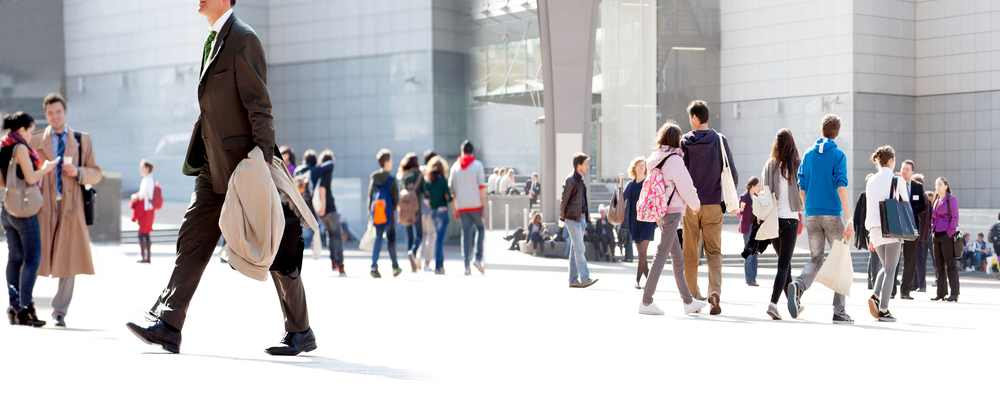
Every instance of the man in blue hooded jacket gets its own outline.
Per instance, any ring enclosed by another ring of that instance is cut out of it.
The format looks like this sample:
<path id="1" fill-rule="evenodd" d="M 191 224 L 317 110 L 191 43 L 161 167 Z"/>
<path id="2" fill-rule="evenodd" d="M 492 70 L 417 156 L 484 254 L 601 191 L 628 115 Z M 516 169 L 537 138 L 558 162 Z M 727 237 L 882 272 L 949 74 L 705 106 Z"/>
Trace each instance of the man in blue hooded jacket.
<path id="1" fill-rule="evenodd" d="M 822 122 L 822 136 L 804 155 L 797 174 L 800 193 L 805 209 L 805 226 L 808 236 L 810 251 L 810 260 L 799 275 L 788 287 L 788 296 L 789 312 L 793 318 L 798 317 L 801 307 L 799 302 L 802 293 L 810 287 L 823 264 L 826 244 L 832 244 L 839 239 L 848 240 L 853 236 L 854 231 L 846 188 L 848 184 L 846 156 L 837 146 L 834 140 L 839 134 L 841 120 L 835 115 L 826 115 Z M 853 319 L 845 312 L 846 296 L 835 292 L 833 303 L 834 309 L 833 324 L 854 324 Z M 841 212 L 847 220 L 846 227 L 841 217 Z"/>

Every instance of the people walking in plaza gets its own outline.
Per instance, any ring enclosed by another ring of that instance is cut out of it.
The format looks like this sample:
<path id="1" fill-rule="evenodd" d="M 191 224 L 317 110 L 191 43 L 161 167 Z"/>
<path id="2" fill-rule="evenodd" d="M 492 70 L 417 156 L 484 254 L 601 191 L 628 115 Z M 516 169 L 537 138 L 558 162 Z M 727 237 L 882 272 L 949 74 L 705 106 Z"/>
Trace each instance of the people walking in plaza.
<path id="1" fill-rule="evenodd" d="M 653 240 L 656 232 L 657 224 L 650 222 L 642 222 L 637 220 L 638 200 L 648 173 L 646 165 L 646 158 L 638 157 L 631 162 L 628 171 L 629 176 L 632 180 L 624 186 L 623 195 L 626 213 L 621 227 L 630 235 L 636 246 L 638 258 L 638 263 L 635 288 L 641 289 L 641 277 L 646 276 L 648 282 L 650 272 L 648 264 L 647 254 L 649 242 Z"/>
<path id="2" fill-rule="evenodd" d="M 193 129 L 182 171 L 189 176 L 197 176 L 193 196 L 179 230 L 175 265 L 169 282 L 148 314 L 157 321 L 146 328 L 130 322 L 126 327 L 144 343 L 158 345 L 168 352 L 179 353 L 182 331 L 190 303 L 221 234 L 220 220 L 231 176 L 248 157 L 260 151 L 268 164 L 277 153 L 270 98 L 266 80 L 266 63 L 262 45 L 252 28 L 234 15 L 230 0 L 203 0 L 199 12 L 206 17 L 211 30 L 206 41 L 202 58 L 201 77 L 213 76 L 202 80 L 198 94 L 201 113 Z M 282 205 L 285 224 L 281 240 L 281 248 L 270 269 L 283 314 L 285 334 L 279 345 L 266 349 L 266 353 L 273 355 L 294 355 L 316 349 L 316 338 L 310 327 L 304 287 L 301 274 L 302 256 L 300 219 L 288 206 Z M 243 206 L 249 216 L 272 212 L 272 205 Z"/>
<path id="3" fill-rule="evenodd" d="M 792 133 L 789 129 L 780 129 L 770 150 L 770 157 L 762 171 L 761 184 L 769 189 L 776 199 L 775 207 L 777 211 L 778 223 L 778 233 L 776 238 L 771 239 L 771 243 L 777 255 L 777 269 L 769 305 L 766 312 L 773 320 L 781 320 L 782 318 L 776 305 L 783 291 L 786 295 L 786 300 L 791 301 L 795 296 L 788 286 L 791 282 L 791 261 L 795 246 L 799 225 L 799 213 L 803 211 L 802 197 L 799 193 L 798 173 L 801 161 Z"/>
<path id="4" fill-rule="evenodd" d="M 559 221 L 564 224 L 569 236 L 567 245 L 569 262 L 569 288 L 586 288 L 596 283 L 598 279 L 591 279 L 587 264 L 586 251 L 583 236 L 586 226 L 590 223 L 589 216 L 587 189 L 583 175 L 590 170 L 589 155 L 577 152 L 573 158 L 573 171 L 566 179 L 563 186 L 560 204 Z"/>
<path id="5" fill-rule="evenodd" d="M 453 196 L 454 211 L 456 219 L 460 221 L 462 226 L 462 249 L 465 266 L 465 275 L 471 275 L 470 264 L 474 264 L 477 270 L 484 275 L 483 249 L 485 234 L 484 220 L 486 216 L 485 210 L 486 196 L 485 190 L 486 182 L 482 163 L 475 158 L 475 151 L 472 144 L 467 140 L 461 144 L 462 155 L 458 157 L 458 166 L 452 166 L 449 181 L 449 188 Z M 475 244 L 473 244 L 473 235 L 475 231 Z M 473 246 L 475 246 L 475 251 L 473 256 Z"/>
<path id="6" fill-rule="evenodd" d="M 917 223 L 919 227 L 919 235 L 917 241 L 917 249 L 914 277 L 912 282 L 911 291 L 926 292 L 926 277 L 927 261 L 932 240 L 932 236 L 930 230 L 932 210 L 930 209 L 929 205 L 933 197 L 933 192 L 925 190 L 923 194 L 927 206 L 919 216 Z M 913 175 L 912 179 L 922 185 L 925 183 L 925 177 L 918 173 Z"/>
<path id="7" fill-rule="evenodd" d="M 927 200 L 924 194 L 923 184 L 913 179 L 915 168 L 913 160 L 906 159 L 902 164 L 900 171 L 903 183 L 899 188 L 909 202 L 913 211 L 916 228 L 919 232 L 923 213 L 927 210 Z M 899 289 L 901 290 L 901 299 L 913 299 L 909 293 L 916 288 L 913 283 L 917 272 L 917 258 L 919 246 L 919 240 L 912 241 L 902 241 L 902 249 L 903 263 L 902 278 Z M 896 296 L 895 285 L 892 295 Z"/>
<path id="8" fill-rule="evenodd" d="M 0 219 L 6 235 L 8 254 L 8 262 L 6 268 L 6 284 L 9 296 L 8 318 L 11 325 L 44 326 L 47 322 L 38 319 L 33 300 L 33 291 L 42 255 L 42 241 L 39 229 L 39 217 L 37 213 L 29 214 L 25 213 L 15 216 L 8 210 L 5 198 L 3 207 L 0 211 Z M 28 144 L 35 126 L 34 119 L 28 114 L 22 111 L 3 117 L 2 129 L 7 131 L 0 142 L 0 187 L 13 189 L 15 185 L 6 183 L 20 178 L 26 186 L 36 185 L 43 177 L 59 166 L 60 158 L 43 161 L 40 157 Z M 14 175 L 8 174 L 11 169 L 16 170 Z"/>
<path id="9" fill-rule="evenodd" d="M 686 316 L 699 311 L 707 304 L 693 298 L 685 278 L 685 270 L 684 252 L 678 239 L 677 228 L 685 212 L 699 214 L 701 207 L 698 194 L 688 170 L 684 165 L 683 153 L 680 147 L 682 130 L 672 121 L 668 121 L 658 131 L 655 149 L 645 162 L 644 169 L 659 168 L 663 178 L 663 187 L 670 192 L 667 204 L 667 213 L 657 223 L 660 233 L 660 241 L 647 279 L 639 309 L 640 314 L 662 315 L 663 311 L 652 300 L 663 268 L 669 255 L 672 262 L 674 279 L 683 304 L 683 308 Z"/>
<path id="10" fill-rule="evenodd" d="M 933 235 L 933 250 L 937 292 L 932 301 L 944 300 L 951 302 L 957 302 L 960 289 L 960 284 L 958 274 L 958 266 L 955 257 L 953 238 L 957 230 L 959 219 L 959 210 L 958 199 L 953 195 L 947 179 L 943 177 L 938 177 L 935 182 L 935 194 L 932 201 L 933 210 L 931 224 L 931 231 Z M 949 295 L 949 285 L 951 294 Z"/>
<path id="11" fill-rule="evenodd" d="M 67 109 L 65 100 L 61 95 L 53 93 L 46 96 L 42 103 L 49 126 L 43 131 L 34 133 L 29 145 L 35 150 L 42 161 L 54 160 L 61 156 L 61 163 L 54 171 L 43 176 L 41 186 L 43 205 L 38 215 L 42 244 L 42 257 L 37 276 L 49 276 L 59 279 L 57 292 L 52 299 L 53 315 L 56 326 L 63 327 L 73 295 L 76 275 L 90 275 L 95 274 L 91 252 L 88 226 L 84 211 L 84 198 L 81 186 L 96 184 L 102 179 L 101 169 L 97 163 L 92 140 L 89 134 L 75 131 L 66 124 Z"/>
<path id="12" fill-rule="evenodd" d="M 320 165 L 315 166 L 313 170 L 317 177 L 314 194 L 320 206 L 313 208 L 321 226 L 321 231 L 326 233 L 327 245 L 330 255 L 332 270 L 337 271 L 340 277 L 346 277 L 343 248 L 343 238 L 340 217 L 335 202 L 335 198 L 332 192 L 332 180 L 335 167 L 335 158 L 332 150 L 326 149 L 320 155 Z M 322 244 L 317 243 L 313 247 L 318 250 Z M 321 240 L 324 235 L 320 235 Z"/>
<path id="13" fill-rule="evenodd" d="M 423 238 L 423 227 L 420 223 L 421 215 L 421 203 L 424 192 L 423 174 L 419 168 L 419 160 L 416 153 L 407 153 L 401 161 L 397 177 L 401 182 L 402 186 L 401 193 L 401 199 L 399 211 L 401 224 L 403 224 L 407 237 L 407 253 L 412 272 L 416 273 L 419 269 L 417 254 Z M 406 191 L 408 197 L 403 200 L 402 191 Z M 407 225 L 404 220 L 408 219 L 413 223 Z"/>
<path id="14" fill-rule="evenodd" d="M 896 318 L 889 312 L 888 307 L 894 285 L 893 275 L 896 271 L 902 246 L 900 239 L 883 237 L 880 217 L 871 215 L 880 212 L 879 204 L 888 199 L 895 199 L 902 200 L 907 199 L 905 187 L 905 179 L 895 176 L 894 170 L 896 163 L 894 149 L 890 146 L 882 146 L 877 149 L 871 158 L 879 171 L 866 183 L 867 211 L 870 215 L 865 219 L 865 227 L 869 232 L 870 248 L 877 253 L 883 265 L 876 278 L 874 292 L 869 299 L 868 303 L 871 315 L 880 322 L 895 322 Z"/>
<path id="15" fill-rule="evenodd" d="M 684 135 L 680 144 L 685 165 L 690 173 L 702 208 L 698 214 L 689 209 L 684 216 L 683 223 L 684 234 L 683 241 L 686 279 L 689 289 L 698 292 L 697 286 L 699 259 L 699 247 L 703 245 L 708 268 L 710 313 L 715 316 L 722 313 L 720 302 L 721 297 L 722 265 L 721 244 L 723 217 L 723 190 L 721 174 L 724 160 L 722 156 L 724 152 L 732 173 L 733 182 L 738 183 L 737 168 L 733 160 L 731 147 L 725 137 L 709 127 L 710 112 L 707 103 L 699 99 L 690 103 L 687 110 L 692 130 Z M 727 210 L 734 214 L 738 209 L 738 202 L 725 203 Z"/>
<path id="16" fill-rule="evenodd" d="M 446 238 L 448 224 L 450 220 L 448 206 L 453 198 L 446 175 L 448 174 L 448 165 L 442 157 L 436 155 L 430 158 L 424 179 L 424 192 L 425 202 L 429 209 L 428 213 L 431 217 L 434 227 L 435 243 L 433 248 L 435 264 L 434 270 L 436 274 L 445 274 L 443 245 Z"/>
<path id="17" fill-rule="evenodd" d="M 740 197 L 740 205 L 738 214 L 740 219 L 738 227 L 738 231 L 743 235 L 745 245 L 750 242 L 750 237 L 752 226 L 758 221 L 752 212 L 753 198 L 760 190 L 760 180 L 755 176 L 751 176 L 748 180 L 745 186 L 746 190 Z M 756 280 L 758 265 L 758 254 L 751 254 L 744 259 L 744 267 L 745 279 L 748 286 L 758 287 Z"/>
<path id="18" fill-rule="evenodd" d="M 138 234 L 138 240 L 141 252 L 141 256 L 137 263 L 151 263 L 151 240 L 150 236 L 155 218 L 155 210 L 154 201 L 156 198 L 156 192 L 157 184 L 152 175 L 154 167 L 153 163 L 146 159 L 141 159 L 139 171 L 143 177 L 138 192 L 132 194 L 130 204 L 132 211 L 132 221 L 138 223 L 139 227 Z"/>
<path id="19" fill-rule="evenodd" d="M 295 164 L 296 160 L 296 156 L 293 149 L 289 146 L 285 145 L 279 148 L 282 159 L 286 166 L 290 175 L 294 175 L 296 170 L 296 166 Z"/>
<path id="20" fill-rule="evenodd" d="M 434 270 L 429 264 L 435 260 L 435 251 L 437 235 L 436 228 L 433 217 L 433 211 L 430 205 L 430 200 L 426 198 L 426 190 L 431 160 L 439 155 L 433 150 L 428 150 L 423 153 L 424 164 L 421 169 L 424 174 L 425 190 L 425 196 L 421 198 L 421 222 L 423 230 L 423 237 L 419 255 L 423 257 L 424 271 L 428 272 Z M 444 178 L 447 174 L 446 165 L 440 175 Z"/>
<path id="21" fill-rule="evenodd" d="M 799 194 L 805 211 L 804 221 L 809 240 L 810 259 L 797 278 L 788 285 L 788 300 L 789 312 L 792 318 L 797 318 L 801 309 L 800 299 L 803 293 L 811 287 L 824 261 L 826 245 L 832 246 L 838 240 L 849 241 L 855 232 L 847 194 L 848 179 L 846 155 L 839 149 L 835 141 L 840 131 L 841 119 L 833 114 L 824 117 L 821 124 L 822 136 L 804 154 L 797 173 Z M 833 303 L 833 324 L 854 324 L 853 319 L 846 313 L 846 296 L 834 292 Z M 847 225 L 843 224 L 846 217 Z"/>
<path id="22" fill-rule="evenodd" d="M 303 198 L 313 215 L 316 215 L 315 209 L 312 203 L 312 197 L 315 192 L 316 182 L 317 178 L 312 177 L 312 169 L 317 166 L 318 160 L 318 155 L 314 150 L 310 149 L 304 152 L 301 164 L 297 166 L 292 174 L 295 182 Z M 309 227 L 303 226 L 303 232 L 302 236 L 305 247 L 310 247 L 315 252 L 319 251 L 321 244 L 317 242 L 314 246 L 313 244 L 315 235 L 313 230 Z M 323 239 L 321 235 L 319 239 Z"/>
<path id="23" fill-rule="evenodd" d="M 862 190 L 856 203 L 853 218 L 854 230 L 855 232 L 854 245 L 856 249 L 868 252 L 869 256 L 867 262 L 867 290 L 874 290 L 876 277 L 881 267 L 880 261 L 876 252 L 870 249 L 869 232 L 864 226 L 867 215 L 867 200 L 866 193 Z M 869 172 L 865 179 L 865 185 L 875 175 Z"/>
<path id="24" fill-rule="evenodd" d="M 387 249 L 392 265 L 392 272 L 394 277 L 399 276 L 402 271 L 399 267 L 397 259 L 396 242 L 396 212 L 399 200 L 399 190 L 397 180 L 390 172 L 393 166 L 393 161 L 391 151 L 383 148 L 376 155 L 380 168 L 371 174 L 368 192 L 368 204 L 370 219 L 375 228 L 375 237 L 370 274 L 373 278 L 382 278 L 377 265 L 383 242 L 387 240 Z"/>

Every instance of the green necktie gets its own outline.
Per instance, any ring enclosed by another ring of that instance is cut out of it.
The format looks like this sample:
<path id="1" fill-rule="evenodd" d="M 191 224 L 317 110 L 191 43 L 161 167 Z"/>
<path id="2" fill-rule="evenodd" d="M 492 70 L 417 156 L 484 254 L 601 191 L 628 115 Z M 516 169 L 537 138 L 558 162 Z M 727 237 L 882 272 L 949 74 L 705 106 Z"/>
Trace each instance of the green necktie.
<path id="1" fill-rule="evenodd" d="M 205 43 L 203 53 L 202 66 L 202 70 L 204 70 L 209 55 L 212 49 L 212 43 L 217 33 L 216 31 L 211 31 Z"/>

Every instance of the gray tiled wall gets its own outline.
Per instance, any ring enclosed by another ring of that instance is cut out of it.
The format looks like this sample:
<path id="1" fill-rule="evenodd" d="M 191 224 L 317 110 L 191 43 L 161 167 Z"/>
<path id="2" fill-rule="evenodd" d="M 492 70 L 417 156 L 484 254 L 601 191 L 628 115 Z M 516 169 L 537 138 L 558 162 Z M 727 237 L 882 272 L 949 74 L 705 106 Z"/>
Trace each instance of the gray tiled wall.
<path id="1" fill-rule="evenodd" d="M 928 184 L 940 176 L 945 176 L 963 208 L 1000 208 L 1000 180 L 996 176 L 995 168 L 1000 167 L 1000 160 L 996 159 L 1000 146 L 1000 90 L 969 93 L 926 96 L 916 98 L 916 137 L 915 142 L 918 160 L 928 165 L 918 170 L 928 178 Z"/>
<path id="2" fill-rule="evenodd" d="M 892 146 L 896 152 L 897 172 L 905 159 L 913 159 L 918 170 L 925 169 L 927 163 L 920 160 L 916 155 L 915 137 L 916 133 L 915 97 L 909 96 L 856 93 L 854 97 L 855 102 L 854 113 L 854 148 L 852 184 L 863 189 L 865 176 L 878 170 L 870 159 L 876 148 L 886 145 Z"/>

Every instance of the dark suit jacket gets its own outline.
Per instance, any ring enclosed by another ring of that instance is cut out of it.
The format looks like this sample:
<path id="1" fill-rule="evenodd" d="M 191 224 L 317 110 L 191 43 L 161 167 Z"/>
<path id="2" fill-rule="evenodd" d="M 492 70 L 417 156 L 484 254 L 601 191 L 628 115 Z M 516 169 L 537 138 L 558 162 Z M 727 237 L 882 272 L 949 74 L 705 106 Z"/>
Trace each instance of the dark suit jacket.
<path id="1" fill-rule="evenodd" d="M 922 218 L 921 214 L 925 212 L 927 208 L 927 199 L 924 193 L 923 185 L 915 180 L 910 180 L 910 196 L 909 198 L 918 230 L 920 229 Z M 914 196 L 918 196 L 918 199 L 913 199 Z"/>
<path id="2" fill-rule="evenodd" d="M 540 190 L 540 183 L 536 183 L 532 180 L 528 180 L 525 185 L 524 192 L 525 195 L 530 195 L 531 191 L 535 192 L 534 198 L 538 198 Z"/>
<path id="3" fill-rule="evenodd" d="M 211 172 L 214 191 L 219 194 L 226 194 L 229 180 L 235 168 L 255 146 L 259 146 L 267 158 L 271 158 L 275 150 L 275 138 L 269 93 L 266 83 L 266 68 L 264 52 L 260 41 L 252 28 L 232 14 L 217 34 L 216 43 L 207 62 L 208 66 L 201 77 L 198 92 L 200 115 L 194 126 L 183 167 L 183 173 L 190 176 L 198 176 L 206 164 L 206 157 Z"/>

